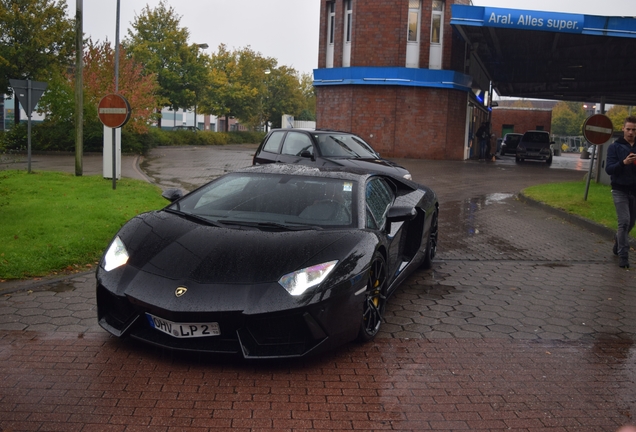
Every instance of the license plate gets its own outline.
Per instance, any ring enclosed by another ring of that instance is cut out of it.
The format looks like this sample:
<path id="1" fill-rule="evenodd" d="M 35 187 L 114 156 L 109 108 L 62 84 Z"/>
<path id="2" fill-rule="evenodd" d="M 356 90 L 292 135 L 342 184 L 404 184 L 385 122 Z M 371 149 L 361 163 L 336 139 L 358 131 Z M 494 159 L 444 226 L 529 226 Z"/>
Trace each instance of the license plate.
<path id="1" fill-rule="evenodd" d="M 221 335 L 218 323 L 214 322 L 206 323 L 177 323 L 146 313 L 146 316 L 150 326 L 162 332 L 177 338 L 190 338 L 216 336 Z"/>

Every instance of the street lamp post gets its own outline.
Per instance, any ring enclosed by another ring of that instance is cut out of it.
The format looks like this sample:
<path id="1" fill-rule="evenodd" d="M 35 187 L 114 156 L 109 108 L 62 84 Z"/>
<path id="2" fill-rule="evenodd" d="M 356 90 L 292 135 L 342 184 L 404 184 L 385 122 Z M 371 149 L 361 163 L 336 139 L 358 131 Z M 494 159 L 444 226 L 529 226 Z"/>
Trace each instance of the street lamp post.
<path id="1" fill-rule="evenodd" d="M 267 77 L 271 72 L 271 70 L 270 69 L 266 69 L 264 72 L 266 76 L 265 82 L 266 94 L 267 95 L 269 90 Z M 266 117 L 264 123 L 265 130 L 266 134 L 268 131 L 268 120 Z M 262 103 L 263 98 L 261 98 L 261 106 L 263 105 L 263 101 Z M 263 116 L 263 108 L 262 106 L 261 113 Z"/>

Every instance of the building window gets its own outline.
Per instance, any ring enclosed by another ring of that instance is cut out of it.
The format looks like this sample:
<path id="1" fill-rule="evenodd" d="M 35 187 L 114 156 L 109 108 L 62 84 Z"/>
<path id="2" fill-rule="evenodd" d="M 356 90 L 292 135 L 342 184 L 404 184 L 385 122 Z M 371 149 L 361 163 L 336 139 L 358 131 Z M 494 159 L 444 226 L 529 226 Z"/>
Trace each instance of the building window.
<path id="1" fill-rule="evenodd" d="M 432 6 L 432 11 L 431 34 L 431 44 L 441 44 L 442 21 L 443 5 L 443 1 L 438 0 L 434 0 Z"/>
<path id="2" fill-rule="evenodd" d="M 345 5 L 345 12 L 346 16 L 345 23 L 345 42 L 351 42 L 351 36 L 352 14 L 352 0 L 346 0 Z"/>
<path id="3" fill-rule="evenodd" d="M 408 15 L 406 57 L 406 67 L 414 68 L 418 68 L 419 66 L 420 37 L 419 37 L 421 26 L 421 0 L 409 0 L 409 10 Z"/>
<path id="4" fill-rule="evenodd" d="M 329 13 L 328 16 L 328 35 L 329 40 L 328 43 L 330 44 L 334 44 L 335 21 L 335 2 L 328 2 L 327 5 Z"/>
<path id="5" fill-rule="evenodd" d="M 352 0 L 345 0 L 345 17 L 344 36 L 344 40 L 342 64 L 343 67 L 347 67 L 350 66 L 351 50 L 352 26 Z"/>
<path id="6" fill-rule="evenodd" d="M 326 60 L 326 68 L 332 68 L 334 63 L 334 50 L 335 28 L 335 1 L 331 1 L 326 4 L 328 13 L 327 24 L 327 37 Z"/>
<path id="7" fill-rule="evenodd" d="M 443 42 L 444 8 L 444 0 L 432 0 L 431 28 L 430 35 L 429 66 L 430 69 L 442 69 L 443 50 L 442 48 Z"/>
<path id="8" fill-rule="evenodd" d="M 409 0 L 408 28 L 408 42 L 419 42 L 419 37 L 420 11 L 420 0 Z"/>

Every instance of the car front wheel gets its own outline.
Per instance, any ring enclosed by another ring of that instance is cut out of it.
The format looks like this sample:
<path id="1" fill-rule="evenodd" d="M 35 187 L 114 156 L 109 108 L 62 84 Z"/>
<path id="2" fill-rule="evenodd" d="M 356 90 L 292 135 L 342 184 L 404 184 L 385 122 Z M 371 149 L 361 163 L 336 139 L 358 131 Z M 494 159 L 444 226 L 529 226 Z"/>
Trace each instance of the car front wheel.
<path id="1" fill-rule="evenodd" d="M 374 255 L 368 275 L 367 290 L 364 301 L 362 319 L 358 339 L 364 342 L 372 340 L 379 331 L 386 305 L 386 292 L 387 272 L 385 259 L 378 251 Z"/>
<path id="2" fill-rule="evenodd" d="M 437 211 L 432 215 L 431 226 L 425 252 L 425 256 L 424 260 L 422 264 L 422 268 L 426 269 L 430 269 L 432 266 L 432 261 L 436 254 L 437 245 L 438 239 L 438 213 Z"/>

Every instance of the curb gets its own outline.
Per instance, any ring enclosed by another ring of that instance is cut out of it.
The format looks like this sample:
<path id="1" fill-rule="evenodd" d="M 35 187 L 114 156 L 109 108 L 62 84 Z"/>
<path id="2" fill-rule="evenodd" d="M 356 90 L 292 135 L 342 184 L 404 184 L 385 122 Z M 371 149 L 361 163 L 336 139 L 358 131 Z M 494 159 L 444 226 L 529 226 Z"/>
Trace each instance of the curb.
<path id="1" fill-rule="evenodd" d="M 563 210 L 551 206 L 526 196 L 522 193 L 518 193 L 517 197 L 521 202 L 541 209 L 549 213 L 565 220 L 573 224 L 586 229 L 589 231 L 613 241 L 616 231 L 607 227 L 592 221 L 588 220 L 577 215 L 571 214 Z M 629 240 L 630 247 L 636 249 L 636 239 L 630 239 Z"/>
<path id="2" fill-rule="evenodd" d="M 12 294 L 13 293 L 25 291 L 42 291 L 50 285 L 80 277 L 94 276 L 96 270 L 84 271 L 86 272 L 74 273 L 69 275 L 55 276 L 44 276 L 40 278 L 10 280 L 5 282 L 0 282 L 0 295 Z"/>

